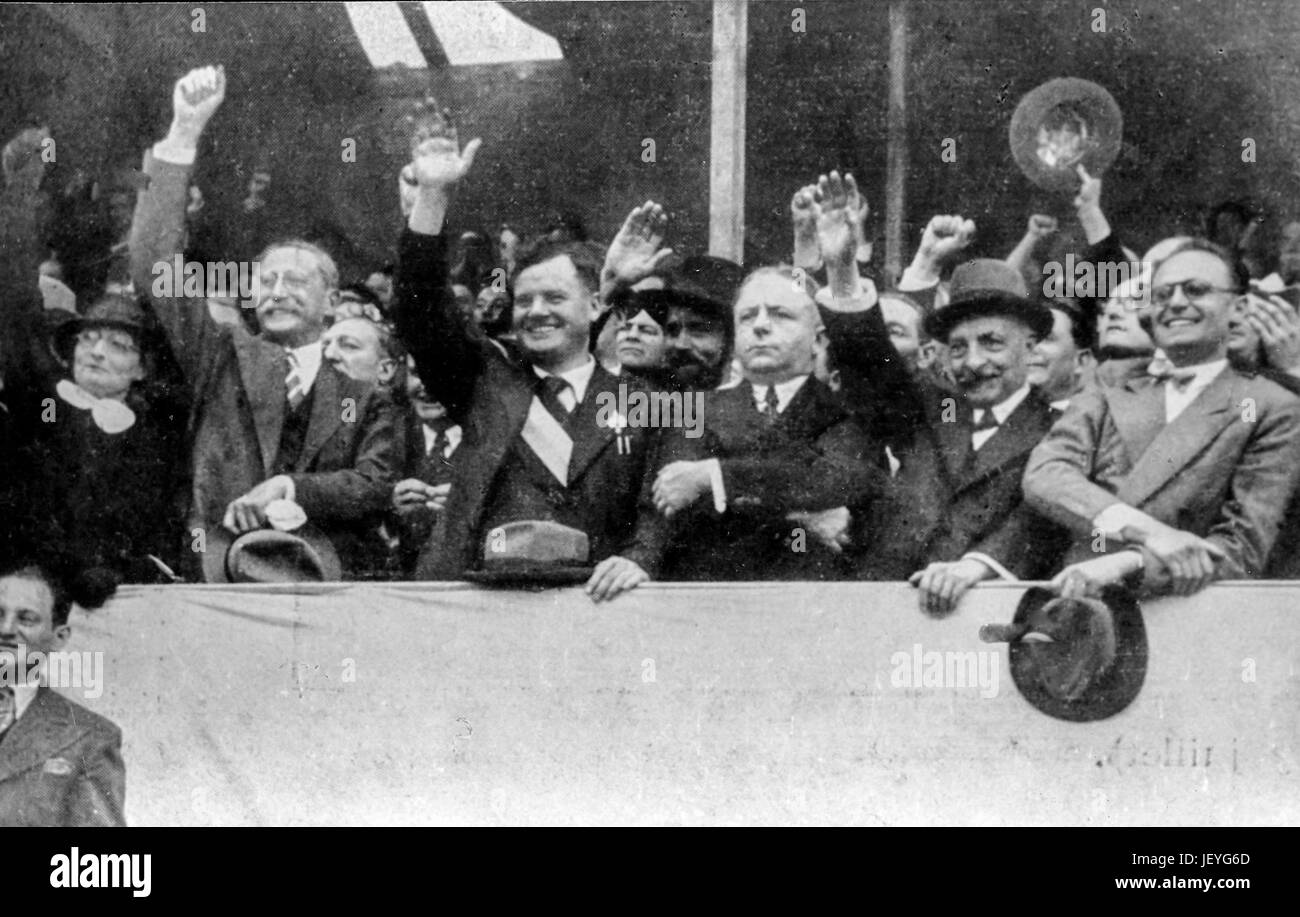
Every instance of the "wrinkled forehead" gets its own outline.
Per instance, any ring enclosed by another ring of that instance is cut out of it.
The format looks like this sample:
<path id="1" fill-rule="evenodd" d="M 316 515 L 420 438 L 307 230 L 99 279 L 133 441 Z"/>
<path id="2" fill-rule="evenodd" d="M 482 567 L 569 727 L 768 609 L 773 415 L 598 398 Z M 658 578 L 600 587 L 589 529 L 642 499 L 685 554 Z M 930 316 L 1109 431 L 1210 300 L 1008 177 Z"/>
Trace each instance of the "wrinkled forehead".
<path id="1" fill-rule="evenodd" d="M 336 322 L 324 333 L 323 340 L 328 341 L 344 337 L 350 338 L 370 347 L 378 349 L 379 345 L 379 335 L 378 330 L 373 323 L 368 320 L 360 318 L 348 318 Z"/>
<path id="2" fill-rule="evenodd" d="M 32 610 L 43 616 L 48 624 L 52 620 L 54 597 L 50 587 L 42 580 L 35 576 L 12 574 L 0 578 L 0 610 Z"/>
<path id="3" fill-rule="evenodd" d="M 571 259 L 565 253 L 529 266 L 520 271 L 514 283 L 516 299 L 520 298 L 522 293 L 558 289 L 569 291 L 586 289 L 581 277 Z"/>
<path id="4" fill-rule="evenodd" d="M 778 274 L 761 274 L 748 279 L 741 287 L 734 308 L 735 313 L 757 306 L 782 307 L 795 311 L 809 320 L 815 322 L 820 318 L 816 304 L 796 281 Z"/>
<path id="5" fill-rule="evenodd" d="M 317 276 L 324 280 L 327 274 L 319 256 L 312 251 L 294 246 L 277 246 L 266 252 L 260 260 L 260 269 L 263 274 L 271 273 L 276 274 L 292 271 Z"/>
<path id="6" fill-rule="evenodd" d="M 1033 332 L 1024 322 L 1009 316 L 994 315 L 971 318 L 954 326 L 948 336 L 948 343 L 974 340 L 991 335 L 1006 339 L 1033 336 Z"/>

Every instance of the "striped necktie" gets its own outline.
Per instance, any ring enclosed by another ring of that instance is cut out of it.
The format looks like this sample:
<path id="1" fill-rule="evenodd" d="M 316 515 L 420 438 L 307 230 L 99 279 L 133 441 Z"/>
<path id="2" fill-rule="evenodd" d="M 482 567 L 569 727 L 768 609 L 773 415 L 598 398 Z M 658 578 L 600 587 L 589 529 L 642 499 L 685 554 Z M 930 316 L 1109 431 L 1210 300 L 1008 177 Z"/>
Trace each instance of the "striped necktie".
<path id="1" fill-rule="evenodd" d="M 286 351 L 290 368 L 285 380 L 289 406 L 291 410 L 296 410 L 306 396 L 306 389 L 297 358 L 294 352 L 290 350 Z"/>
<path id="2" fill-rule="evenodd" d="M 4 686 L 0 688 L 0 735 L 4 734 L 16 720 L 16 701 L 12 687 Z"/>

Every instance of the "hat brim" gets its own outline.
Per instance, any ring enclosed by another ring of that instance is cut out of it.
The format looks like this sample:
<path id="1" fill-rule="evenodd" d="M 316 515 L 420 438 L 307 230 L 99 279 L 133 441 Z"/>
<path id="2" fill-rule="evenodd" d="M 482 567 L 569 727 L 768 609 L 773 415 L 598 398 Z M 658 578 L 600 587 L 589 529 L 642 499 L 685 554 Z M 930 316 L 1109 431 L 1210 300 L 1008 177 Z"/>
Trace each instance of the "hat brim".
<path id="1" fill-rule="evenodd" d="M 975 318 L 1002 316 L 1016 319 L 1024 323 L 1036 335 L 1042 337 L 1050 334 L 1053 326 L 1053 317 L 1049 309 L 1008 293 L 992 293 L 950 303 L 926 316 L 924 326 L 928 335 L 946 344 L 949 333 L 958 325 Z"/>
<path id="2" fill-rule="evenodd" d="M 462 575 L 465 580 L 480 585 L 504 588 L 556 588 L 581 584 L 589 580 L 595 568 L 591 565 L 567 565 L 541 564 L 533 562 L 522 562 L 513 564 L 498 566 L 491 569 L 465 571 Z"/>
<path id="3" fill-rule="evenodd" d="M 91 328 L 105 328 L 123 331 L 131 334 L 141 354 L 155 349 L 160 343 L 150 329 L 138 324 L 107 319 L 96 319 L 81 316 L 61 323 L 53 332 L 53 341 L 55 353 L 66 362 L 71 362 L 75 345 L 75 338 L 81 331 Z"/>
<path id="4" fill-rule="evenodd" d="M 1122 146 L 1123 122 L 1121 110 L 1109 92 L 1098 84 L 1078 78 L 1058 78 L 1038 86 L 1022 98 L 1012 116 L 1009 134 L 1011 151 L 1016 164 L 1032 183 L 1050 192 L 1075 193 L 1081 183 L 1076 168 L 1081 164 L 1092 176 L 1100 176 L 1114 163 Z M 1069 106 L 1085 119 L 1092 131 L 1088 148 L 1077 163 L 1052 167 L 1038 156 L 1038 130 L 1049 114 L 1059 106 Z"/>
<path id="5" fill-rule="evenodd" d="M 228 584 L 247 581 L 232 579 L 229 568 L 229 559 L 234 548 L 243 541 L 269 530 L 263 529 L 234 536 L 220 525 L 206 540 L 200 563 L 203 583 Z M 322 572 L 321 582 L 334 582 L 343 580 L 342 563 L 333 544 L 326 535 L 309 525 L 290 533 L 309 545 L 319 559 Z M 284 579 L 273 582 L 318 582 L 314 580 Z"/>
<path id="6" fill-rule="evenodd" d="M 1103 589 L 1100 598 L 1111 611 L 1116 643 L 1116 657 L 1110 667 L 1076 700 L 1066 700 L 1047 690 L 1025 642 L 1012 642 L 1009 648 L 1011 675 L 1020 693 L 1035 708 L 1057 719 L 1073 722 L 1090 722 L 1110 718 L 1127 708 L 1137 696 L 1144 682 L 1148 664 L 1148 645 L 1141 609 L 1133 593 L 1123 586 L 1111 585 Z M 1013 620 L 1016 625 L 1027 621 L 1034 612 L 1056 597 L 1055 593 L 1043 587 L 1032 587 L 1022 596 Z"/>

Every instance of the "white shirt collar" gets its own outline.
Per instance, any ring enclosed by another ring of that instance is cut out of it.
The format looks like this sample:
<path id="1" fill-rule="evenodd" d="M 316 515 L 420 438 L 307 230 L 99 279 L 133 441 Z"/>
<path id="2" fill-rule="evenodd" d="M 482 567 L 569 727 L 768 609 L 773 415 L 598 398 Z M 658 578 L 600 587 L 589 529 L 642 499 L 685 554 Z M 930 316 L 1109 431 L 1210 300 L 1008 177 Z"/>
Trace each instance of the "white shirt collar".
<path id="1" fill-rule="evenodd" d="M 1051 408 L 1059 412 L 1063 412 L 1067 410 L 1070 403 L 1070 399 L 1059 399 L 1050 403 Z"/>
<path id="2" fill-rule="evenodd" d="M 298 348 L 286 348 L 296 359 L 304 391 L 309 391 L 313 385 L 323 362 L 323 347 L 318 341 Z"/>
<path id="3" fill-rule="evenodd" d="M 13 686 L 15 706 L 15 721 L 20 718 L 34 700 L 39 688 L 39 684 L 19 684 Z"/>
<path id="4" fill-rule="evenodd" d="M 1028 395 L 1030 391 L 1030 385 L 1026 383 L 1005 400 L 993 406 L 991 410 L 999 425 L 1004 424 L 1009 417 L 1020 405 Z M 982 414 L 983 409 L 976 408 L 974 412 L 977 420 Z"/>
<path id="5" fill-rule="evenodd" d="M 557 376 L 569 383 L 575 395 L 576 403 L 580 403 L 584 400 L 585 394 L 597 365 L 589 353 L 586 362 L 580 366 L 562 373 L 551 373 L 533 364 L 532 369 L 539 378 L 544 378 L 548 376 Z"/>
<path id="6" fill-rule="evenodd" d="M 778 413 L 783 412 L 809 377 L 809 374 L 804 374 L 783 382 L 774 384 L 778 402 Z M 765 409 L 765 399 L 767 391 L 770 386 L 765 384 L 756 384 L 751 382 L 753 397 L 757 406 L 761 409 Z"/>
<path id="7" fill-rule="evenodd" d="M 459 445 L 462 435 L 462 431 L 460 425 L 454 425 L 449 427 L 444 431 L 447 438 L 447 445 L 444 452 L 444 457 L 449 456 Z M 437 431 L 427 423 L 422 425 L 426 456 L 432 450 L 437 438 Z"/>
<path id="8" fill-rule="evenodd" d="M 1228 366 L 1228 362 L 1226 358 L 1209 362 L 1176 368 L 1181 371 L 1192 371 L 1196 374 L 1187 387 L 1193 389 L 1200 389 L 1209 385 Z"/>

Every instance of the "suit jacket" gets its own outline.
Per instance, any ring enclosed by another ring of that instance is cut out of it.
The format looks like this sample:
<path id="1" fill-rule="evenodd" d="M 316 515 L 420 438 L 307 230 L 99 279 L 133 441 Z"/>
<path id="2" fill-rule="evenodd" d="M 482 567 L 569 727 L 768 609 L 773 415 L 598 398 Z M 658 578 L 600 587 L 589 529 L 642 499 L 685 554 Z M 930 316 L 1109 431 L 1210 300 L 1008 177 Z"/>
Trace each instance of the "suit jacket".
<path id="1" fill-rule="evenodd" d="M 1014 575 L 1024 578 L 1041 576 L 1058 560 L 1066 539 L 1063 531 L 1023 505 L 1019 483 L 1028 455 L 1056 419 L 1050 405 L 1034 390 L 978 452 L 971 449 L 972 413 L 960 394 L 907 372 L 888 335 L 877 307 L 863 312 L 822 313 L 832 350 L 843 373 L 850 373 L 878 404 L 871 407 L 867 422 L 874 441 L 888 445 L 902 465 L 876 500 L 863 512 L 855 513 L 854 539 L 858 579 L 902 580 L 931 562 L 957 560 L 969 552 L 980 552 L 994 559 Z"/>
<path id="2" fill-rule="evenodd" d="M 1166 425 L 1164 384 L 1150 376 L 1133 378 L 1117 386 L 1094 388 L 1079 395 L 1032 456 L 1023 479 L 1027 501 L 1071 530 L 1078 537 L 1069 560 L 1093 557 L 1093 520 L 1110 505 L 1123 502 L 1177 529 L 1188 531 L 1217 544 L 1228 556 L 1217 568 L 1219 578 L 1260 577 L 1300 474 L 1300 400 L 1271 381 L 1227 367 L 1173 422 Z M 1158 589 L 1163 581 L 1162 571 L 1147 564 L 1147 586 Z M 1109 551 L 1123 546 L 1106 544 Z"/>
<path id="3" fill-rule="evenodd" d="M 210 320 L 203 300 L 181 298 L 153 302 L 154 309 L 193 393 L 194 403 L 189 429 L 192 446 L 191 507 L 186 529 L 203 528 L 210 536 L 221 524 L 227 504 L 272 475 L 287 407 L 286 378 L 289 366 L 284 348 L 248 333 L 242 326 L 223 327 Z M 371 384 L 351 379 L 323 363 L 312 388 L 312 412 L 300 455 L 289 475 L 295 483 L 296 499 L 312 523 L 332 539 L 348 572 L 355 570 L 349 561 L 373 555 L 377 532 L 402 463 L 397 416 L 388 395 Z M 153 264 L 172 261 L 180 241 L 190 168 L 145 157 L 145 169 L 151 183 L 139 196 L 130 240 L 136 290 L 151 290 Z"/>
<path id="4" fill-rule="evenodd" d="M 852 568 L 809 534 L 797 535 L 800 523 L 786 519 L 791 512 L 828 510 L 843 506 L 853 511 L 869 503 L 886 487 L 886 475 L 878 460 L 881 451 L 825 384 L 809 376 L 771 427 L 756 407 L 750 382 L 704 395 L 704 435 L 697 440 L 673 439 L 665 451 L 665 460 L 719 458 L 726 497 L 726 511 L 719 515 L 708 493 L 676 520 L 672 548 L 665 566 L 665 579 L 704 580 L 818 580 L 847 578 Z"/>
<path id="5" fill-rule="evenodd" d="M 877 536 L 871 549 L 863 553 L 860 576 L 869 579 L 904 579 L 930 563 L 959 560 L 968 553 L 984 554 L 1018 578 L 1041 578 L 1056 566 L 1067 542 L 1065 532 L 1023 503 L 1021 481 L 1030 453 L 1055 422 L 1056 412 L 1034 388 L 978 450 L 972 448 L 973 412 L 960 394 L 925 381 L 917 384 L 926 419 L 897 450 L 901 465 L 887 500 L 879 501 L 872 524 Z"/>
<path id="6" fill-rule="evenodd" d="M 115 724 L 43 686 L 20 718 L 0 738 L 0 825 L 69 827 L 90 826 L 124 826 L 125 773 L 120 751 L 121 733 Z"/>
<path id="7" fill-rule="evenodd" d="M 400 243 L 395 317 L 400 334 L 414 358 L 425 388 L 462 428 L 447 505 L 417 564 L 421 579 L 458 579 L 482 557 L 485 512 L 493 496 L 509 452 L 517 444 L 536 390 L 537 376 L 522 352 L 490 341 L 473 329 L 456 305 L 448 287 L 444 238 L 421 235 L 404 228 Z M 548 497 L 557 510 L 578 518 L 590 541 L 593 562 L 616 554 L 634 561 L 654 577 L 659 571 L 667 535 L 667 524 L 654 510 L 651 492 L 660 440 L 657 429 L 632 427 L 626 430 L 628 448 L 617 447 L 614 427 L 597 424 L 601 395 L 618 393 L 621 380 L 597 365 L 582 402 L 576 407 L 568 427 L 574 443 L 565 486 L 552 486 Z"/>

